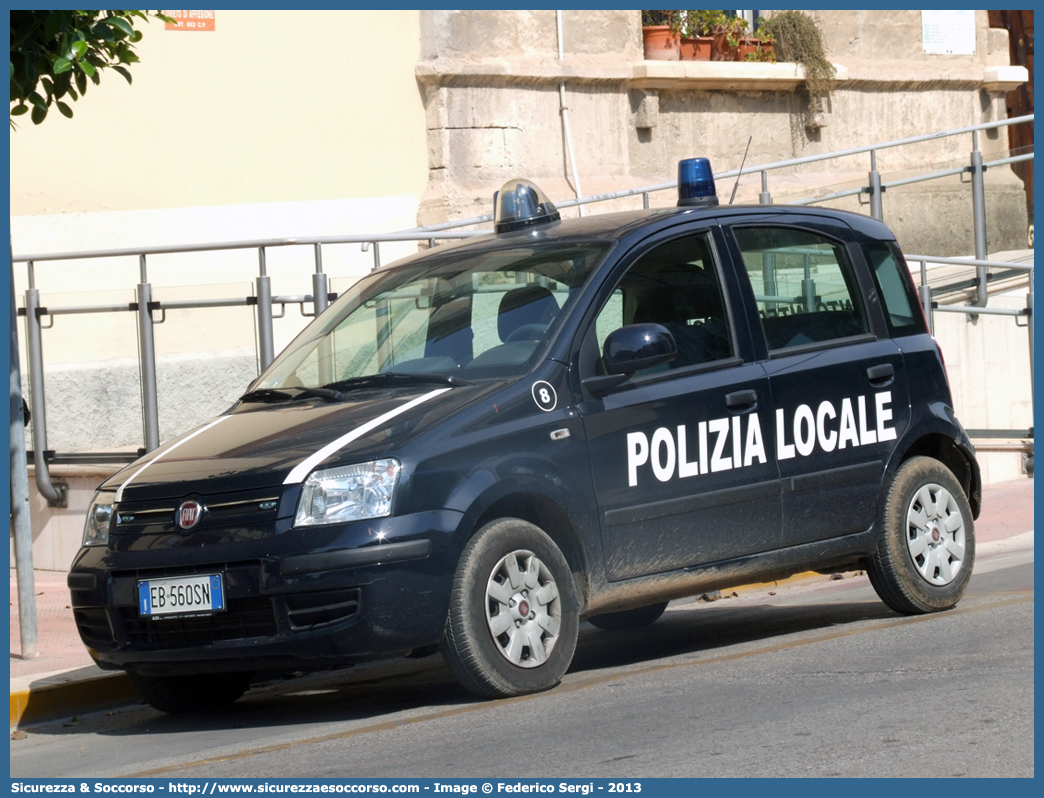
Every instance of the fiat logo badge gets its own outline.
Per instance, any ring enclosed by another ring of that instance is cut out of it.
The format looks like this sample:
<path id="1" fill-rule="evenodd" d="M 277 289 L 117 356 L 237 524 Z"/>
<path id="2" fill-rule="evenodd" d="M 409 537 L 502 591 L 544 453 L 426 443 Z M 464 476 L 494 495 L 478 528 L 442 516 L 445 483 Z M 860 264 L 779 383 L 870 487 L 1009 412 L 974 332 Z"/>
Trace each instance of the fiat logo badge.
<path id="1" fill-rule="evenodd" d="M 182 502 L 179 506 L 176 512 L 175 521 L 179 529 L 187 532 L 192 530 L 199 524 L 205 509 L 204 505 L 193 499 L 189 499 Z"/>

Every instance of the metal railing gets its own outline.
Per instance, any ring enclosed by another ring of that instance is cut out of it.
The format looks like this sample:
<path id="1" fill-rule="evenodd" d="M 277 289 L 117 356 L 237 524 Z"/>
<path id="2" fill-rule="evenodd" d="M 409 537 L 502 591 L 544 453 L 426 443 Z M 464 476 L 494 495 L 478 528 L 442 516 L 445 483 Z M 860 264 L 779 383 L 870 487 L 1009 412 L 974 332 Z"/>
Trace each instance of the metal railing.
<path id="1" fill-rule="evenodd" d="M 323 245 L 360 244 L 365 252 L 372 246 L 374 270 L 381 267 L 380 243 L 424 240 L 434 247 L 436 240 L 462 239 L 487 233 L 481 230 L 459 230 L 492 221 L 492 214 L 381 235 L 368 234 L 237 241 L 200 244 L 12 255 L 13 262 L 27 263 L 28 281 L 24 308 L 18 312 L 26 317 L 28 366 L 32 405 L 33 460 L 38 489 L 49 502 L 62 502 L 63 496 L 50 478 L 48 462 L 56 457 L 47 448 L 44 367 L 42 351 L 42 318 L 62 315 L 125 312 L 136 314 L 145 452 L 159 446 L 159 418 L 156 379 L 156 359 L 153 326 L 162 322 L 166 310 L 242 306 L 254 306 L 257 332 L 257 360 L 261 371 L 274 360 L 273 311 L 274 305 L 301 304 L 312 303 L 315 315 L 321 312 L 333 297 L 322 263 Z M 769 171 L 862 154 L 870 154 L 869 185 L 796 201 L 792 204 L 810 204 L 856 194 L 869 194 L 871 214 L 880 220 L 885 188 L 967 172 L 971 173 L 975 261 L 908 255 L 912 262 L 922 259 L 922 302 L 928 289 L 927 317 L 933 311 L 1025 315 L 1030 320 L 1031 372 L 1032 368 L 1032 268 L 1021 264 L 1000 264 L 985 260 L 985 214 L 983 172 L 991 166 L 1033 159 L 1032 153 L 984 162 L 979 147 L 979 131 L 1034 121 L 1032 115 L 749 167 L 715 174 L 717 180 L 757 173 L 761 175 L 760 201 L 765 204 L 773 202 L 768 187 Z M 257 250 L 259 265 L 254 296 L 194 300 L 154 301 L 146 267 L 148 256 L 247 249 Z M 134 256 L 140 264 L 135 303 L 57 307 L 42 306 L 35 279 L 36 264 L 44 262 Z M 877 152 L 886 149 L 971 133 L 974 138 L 970 166 L 927 173 L 884 183 L 877 169 Z M 977 268 L 978 293 L 972 310 L 931 305 L 930 289 L 924 280 L 925 262 L 942 263 L 956 262 Z M 266 263 L 266 251 L 276 247 L 313 246 L 315 267 L 310 295 L 273 295 Z M 1026 310 L 987 309 L 987 267 L 1002 266 L 1029 271 L 1031 283 Z M 650 207 L 650 194 L 676 188 L 674 181 L 557 202 L 560 209 L 641 196 L 643 208 Z M 138 454 L 106 453 L 91 456 L 107 460 L 132 459 Z"/>

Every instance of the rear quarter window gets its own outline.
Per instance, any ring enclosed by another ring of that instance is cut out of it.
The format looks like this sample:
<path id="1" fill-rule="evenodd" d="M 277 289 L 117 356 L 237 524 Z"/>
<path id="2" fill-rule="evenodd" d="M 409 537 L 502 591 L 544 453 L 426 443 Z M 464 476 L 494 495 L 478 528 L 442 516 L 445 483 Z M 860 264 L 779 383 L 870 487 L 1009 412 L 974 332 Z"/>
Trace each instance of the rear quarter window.
<path id="1" fill-rule="evenodd" d="M 923 314 L 918 306 L 917 294 L 904 260 L 895 245 L 885 242 L 863 243 L 863 250 L 885 309 L 886 320 L 890 335 L 894 337 L 925 333 L 926 329 Z"/>

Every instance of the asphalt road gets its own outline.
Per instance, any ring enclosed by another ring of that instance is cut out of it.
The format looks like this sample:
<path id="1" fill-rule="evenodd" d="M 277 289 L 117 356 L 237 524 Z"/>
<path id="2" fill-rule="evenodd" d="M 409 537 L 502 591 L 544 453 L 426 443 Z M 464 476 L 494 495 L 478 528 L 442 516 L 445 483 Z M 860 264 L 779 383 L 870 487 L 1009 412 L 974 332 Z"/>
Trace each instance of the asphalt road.
<path id="1" fill-rule="evenodd" d="M 560 687 L 540 695 L 492 702 L 474 700 L 456 685 L 439 656 L 380 664 L 256 686 L 230 710 L 191 717 L 166 716 L 143 705 L 32 728 L 27 738 L 11 742 L 11 776 L 152 776 L 168 780 L 189 777 L 451 777 L 854 776 L 1033 776 L 1033 541 L 1027 548 L 1002 549 L 980 557 L 968 593 L 955 611 L 905 619 L 879 603 L 864 575 L 754 591 L 711 603 L 675 605 L 654 625 L 640 631 L 609 633 L 583 624 L 575 662 Z"/>

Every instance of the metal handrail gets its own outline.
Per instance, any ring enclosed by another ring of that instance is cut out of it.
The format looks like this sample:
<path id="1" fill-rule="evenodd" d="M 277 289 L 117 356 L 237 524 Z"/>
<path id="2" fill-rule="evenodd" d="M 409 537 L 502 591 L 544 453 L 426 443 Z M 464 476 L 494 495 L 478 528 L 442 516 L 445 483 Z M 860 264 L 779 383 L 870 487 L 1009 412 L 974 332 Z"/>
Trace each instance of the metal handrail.
<path id="1" fill-rule="evenodd" d="M 38 488 L 49 501 L 60 501 L 61 493 L 51 482 L 43 454 L 47 449 L 40 318 L 48 314 L 135 311 L 138 318 L 138 343 L 142 388 L 144 437 L 147 451 L 159 445 L 155 350 L 152 335 L 153 311 L 167 308 L 212 307 L 256 304 L 259 364 L 262 370 L 273 360 L 272 305 L 301 304 L 312 302 L 317 315 L 330 301 L 328 276 L 322 271 L 322 245 L 361 244 L 365 252 L 372 243 L 374 269 L 380 268 L 380 242 L 414 241 L 462 240 L 489 233 L 482 230 L 454 230 L 492 221 L 492 213 L 475 217 L 389 233 L 300 237 L 13 255 L 12 261 L 28 263 L 29 284 L 24 311 L 28 324 L 29 376 L 32 389 L 34 458 Z M 972 172 L 976 260 L 907 255 L 908 262 L 921 261 L 922 279 L 921 294 L 929 321 L 933 310 L 947 311 L 951 308 L 934 307 L 926 278 L 926 262 L 953 263 L 977 268 L 979 297 L 976 301 L 978 312 L 1004 311 L 999 315 L 1028 315 L 1032 331 L 1032 266 L 985 260 L 985 219 L 983 173 L 986 167 L 1034 159 L 1032 154 L 1020 154 L 983 163 L 979 148 L 979 132 L 1033 121 L 1033 114 L 809 156 L 785 160 L 717 173 L 716 180 L 760 172 L 762 188 L 759 201 L 769 204 L 768 171 L 867 153 L 872 157 L 867 186 L 791 203 L 810 204 L 848 195 L 870 193 L 871 216 L 882 219 L 882 192 L 888 187 Z M 153 301 L 145 264 L 151 255 L 257 249 L 260 264 L 255 297 L 209 300 L 182 300 L 163 303 Z M 35 283 L 34 264 L 42 262 L 138 256 L 140 271 L 136 302 L 105 306 L 41 307 Z M 876 162 L 876 151 L 968 133 L 974 134 L 971 166 L 939 171 L 883 183 Z M 315 255 L 312 293 L 298 296 L 273 296 L 266 266 L 266 249 L 289 246 L 313 246 Z M 981 308 L 986 304 L 986 267 L 1001 267 L 1026 270 L 1031 275 L 1026 311 Z M 556 204 L 562 209 L 642 195 L 644 207 L 649 208 L 649 194 L 677 187 L 674 180 L 647 186 L 565 200 Z M 1032 374 L 1032 332 L 1030 350 Z"/>

